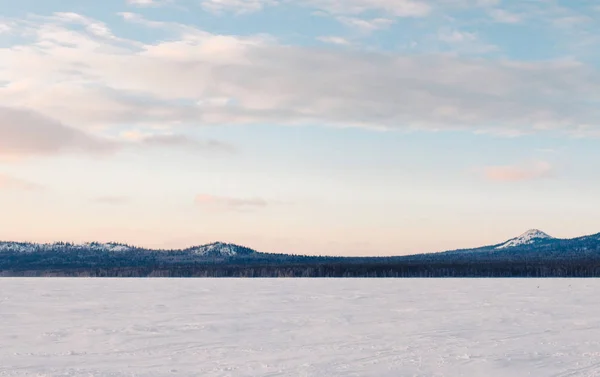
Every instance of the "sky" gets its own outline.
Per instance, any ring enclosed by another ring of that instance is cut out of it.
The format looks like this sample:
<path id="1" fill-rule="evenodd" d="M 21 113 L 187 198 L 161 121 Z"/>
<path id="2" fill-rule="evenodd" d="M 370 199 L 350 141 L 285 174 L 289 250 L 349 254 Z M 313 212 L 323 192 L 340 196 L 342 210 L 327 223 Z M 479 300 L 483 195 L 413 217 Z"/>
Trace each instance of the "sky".
<path id="1" fill-rule="evenodd" d="M 50 242 L 114 241 L 156 248 L 178 248 L 218 241 L 237 243 L 265 252 L 319 255 L 399 255 L 496 244 L 535 227 L 561 239 L 599 232 L 600 176 L 600 6 L 593 0 L 47 0 L 0 1 L 0 240 Z"/>

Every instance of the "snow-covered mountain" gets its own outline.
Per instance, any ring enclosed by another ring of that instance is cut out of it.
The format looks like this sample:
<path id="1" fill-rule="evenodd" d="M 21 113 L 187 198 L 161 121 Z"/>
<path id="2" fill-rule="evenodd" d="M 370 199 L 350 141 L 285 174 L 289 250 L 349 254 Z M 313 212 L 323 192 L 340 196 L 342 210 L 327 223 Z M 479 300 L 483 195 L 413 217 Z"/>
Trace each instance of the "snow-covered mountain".
<path id="1" fill-rule="evenodd" d="M 257 252 L 254 250 L 234 244 L 220 242 L 217 242 L 206 245 L 199 246 L 187 249 L 185 250 L 197 255 L 201 256 L 220 257 L 231 257 L 247 255 L 253 254 Z"/>
<path id="2" fill-rule="evenodd" d="M 104 243 L 95 242 L 79 243 L 67 243 L 63 242 L 51 243 L 6 242 L 0 242 L 0 253 L 13 253 L 24 254 L 54 252 L 55 253 L 96 253 L 125 254 L 129 253 L 148 254 L 159 253 L 167 255 L 187 255 L 203 257 L 232 257 L 252 254 L 257 253 L 255 250 L 241 246 L 229 243 L 218 242 L 179 250 L 169 250 L 147 249 L 114 242 Z"/>
<path id="3" fill-rule="evenodd" d="M 437 253 L 422 254 L 413 256 L 407 256 L 406 259 L 431 260 L 429 261 L 457 259 L 462 261 L 505 260 L 545 260 L 591 258 L 600 260 L 600 233 L 591 235 L 568 239 L 555 238 L 538 229 L 531 229 L 518 236 L 498 244 L 491 245 L 474 248 L 453 250 Z"/>
<path id="4" fill-rule="evenodd" d="M 502 249 L 532 244 L 538 241 L 543 240 L 554 239 L 544 232 L 537 229 L 531 229 L 517 237 L 513 238 L 502 244 L 494 248 Z"/>
<path id="5" fill-rule="evenodd" d="M 161 268 L 202 265 L 213 266 L 218 264 L 236 266 L 246 265 L 269 266 L 281 265 L 288 266 L 296 264 L 307 265 L 326 265 L 382 263 L 424 263 L 428 265 L 438 263 L 477 263 L 521 261 L 536 261 L 540 262 L 562 260 L 592 260 L 600 262 L 600 234 L 568 239 L 554 238 L 539 230 L 532 229 L 519 236 L 497 244 L 476 248 L 455 250 L 438 253 L 389 257 L 318 257 L 297 255 L 261 253 L 249 248 L 229 243 L 219 242 L 182 249 L 172 250 L 163 250 L 149 249 L 118 243 L 101 243 L 95 242 L 78 244 L 70 243 L 53 243 L 43 244 L 16 242 L 0 242 L 0 270 L 53 270 L 91 268 L 111 268 L 157 266 Z"/>
<path id="6" fill-rule="evenodd" d="M 83 243 L 69 243 L 61 242 L 44 244 L 21 242 L 0 242 L 0 271 L 17 269 L 44 270 L 56 270 L 90 268 L 101 268 L 105 269 L 131 267 L 150 266 L 165 268 L 165 266 L 191 266 L 199 264 L 213 265 L 218 264 L 228 264 L 271 263 L 275 260 L 288 258 L 287 256 L 261 253 L 246 247 L 229 243 L 219 242 L 182 249 L 150 249 L 112 242 L 106 243 L 95 242 Z"/>
<path id="7" fill-rule="evenodd" d="M 58 243 L 35 243 L 13 242 L 0 242 L 0 252 L 7 252 L 30 253 L 48 251 L 82 250 L 91 251 L 122 252 L 132 251 L 135 248 L 124 244 L 114 243 L 105 243 L 91 242 L 78 244 L 74 243 L 56 242 Z"/>
<path id="8" fill-rule="evenodd" d="M 522 250 L 534 248 L 540 246 L 545 245 L 554 240 L 560 241 L 560 239 L 555 238 L 540 230 L 536 229 L 531 229 L 518 236 L 498 244 L 490 245 L 474 248 L 453 250 L 431 254 L 447 255 L 470 254 L 498 254 L 517 253 Z"/>

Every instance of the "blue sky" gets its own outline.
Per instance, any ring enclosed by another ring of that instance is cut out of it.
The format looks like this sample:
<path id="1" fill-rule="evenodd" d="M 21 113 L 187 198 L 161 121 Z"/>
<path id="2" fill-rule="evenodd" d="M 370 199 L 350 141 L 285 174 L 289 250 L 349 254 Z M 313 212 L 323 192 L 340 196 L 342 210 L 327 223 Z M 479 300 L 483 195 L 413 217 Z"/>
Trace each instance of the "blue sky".
<path id="1" fill-rule="evenodd" d="M 600 82 L 600 6 L 593 1 L 409 0 L 204 0 L 14 1 L 0 0 L 0 199 L 0 239 L 42 241 L 118 241 L 153 247 L 181 247 L 220 240 L 239 243 L 267 252 L 349 255 L 388 255 L 441 250 L 500 242 L 533 227 L 561 238 L 598 232 L 597 216 L 600 155 L 598 151 Z"/>

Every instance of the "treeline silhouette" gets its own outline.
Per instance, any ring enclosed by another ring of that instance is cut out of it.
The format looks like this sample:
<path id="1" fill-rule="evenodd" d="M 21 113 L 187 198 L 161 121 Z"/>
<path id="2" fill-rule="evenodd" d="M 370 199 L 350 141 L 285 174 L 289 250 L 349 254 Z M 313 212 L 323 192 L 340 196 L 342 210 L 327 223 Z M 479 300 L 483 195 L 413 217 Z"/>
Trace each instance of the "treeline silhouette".
<path id="1" fill-rule="evenodd" d="M 517 277 L 600 277 L 600 233 L 568 240 L 556 239 L 545 239 L 511 248 L 497 249 L 495 245 L 472 249 L 455 250 L 441 253 L 383 257 L 339 257 L 260 253 L 243 246 L 219 243 L 179 250 L 154 250 L 113 243 L 106 244 L 94 243 L 78 245 L 67 243 L 44 245 L 25 243 L 0 243 L 0 276 L 114 277 L 226 277 L 273 278 L 277 277 L 318 278 L 370 277 L 377 278 L 414 278 Z"/>
<path id="2" fill-rule="evenodd" d="M 332 261 L 324 261 L 309 263 L 244 263 L 223 264 L 217 263 L 201 263 L 169 265 L 117 266 L 112 265 L 91 267 L 87 266 L 49 266 L 45 268 L 17 268 L 0 270 L 0 276 L 11 277 L 142 277 L 187 278 L 199 277 L 222 278 L 236 277 L 251 278 L 441 278 L 497 277 L 503 278 L 600 277 L 600 259 L 580 259 L 540 261 L 526 261 L 522 260 L 510 261 L 446 261 L 426 263 L 419 262 L 381 261 L 362 261 L 358 259 L 350 262 Z"/>

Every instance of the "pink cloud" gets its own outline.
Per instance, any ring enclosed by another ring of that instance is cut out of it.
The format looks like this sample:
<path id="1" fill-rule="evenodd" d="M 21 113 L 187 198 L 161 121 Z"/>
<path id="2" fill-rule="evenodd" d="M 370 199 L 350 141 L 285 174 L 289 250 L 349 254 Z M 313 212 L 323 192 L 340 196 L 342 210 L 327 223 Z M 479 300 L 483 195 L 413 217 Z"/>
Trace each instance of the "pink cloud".
<path id="1" fill-rule="evenodd" d="M 12 161 L 32 156 L 51 155 L 70 152 L 98 154 L 114 153 L 127 147 L 133 147 L 137 145 L 153 148 L 162 147 L 187 147 L 192 150 L 218 152 L 218 151 L 235 152 L 235 147 L 226 143 L 215 140 L 200 141 L 183 135 L 144 135 L 133 132 L 122 135 L 122 140 L 112 140 L 96 136 L 66 125 L 56 120 L 47 117 L 37 112 L 27 109 L 0 106 L 0 161 Z"/>
<path id="2" fill-rule="evenodd" d="M 483 169 L 483 175 L 487 180 L 497 182 L 515 182 L 547 178 L 552 174 L 553 168 L 548 162 L 545 162 L 537 162 L 533 164 L 521 166 L 516 165 L 496 166 L 490 166 Z"/>
<path id="3" fill-rule="evenodd" d="M 230 152 L 235 152 L 235 147 L 229 144 L 216 140 L 199 141 L 183 135 L 150 135 L 142 138 L 140 141 L 143 145 L 161 147 L 159 146 L 170 147 L 174 146 L 187 147 L 199 150 L 206 150 Z"/>
<path id="4" fill-rule="evenodd" d="M 100 196 L 102 197 L 97 197 L 93 199 L 93 202 L 101 204 L 116 205 L 120 205 L 128 203 L 131 199 L 129 197 L 125 196 Z"/>
<path id="5" fill-rule="evenodd" d="M 195 199 L 195 203 L 202 206 L 215 208 L 239 210 L 246 210 L 266 207 L 269 204 L 264 199 L 258 198 L 243 198 L 225 197 L 206 194 L 198 194 Z"/>
<path id="6" fill-rule="evenodd" d="M 66 126 L 61 123 L 30 110 L 5 107 L 0 106 L 0 156 L 8 159 L 34 155 L 49 155 L 67 151 L 78 151 L 100 153 L 115 150 L 116 145 L 110 142 L 85 133 L 74 128 Z"/>

